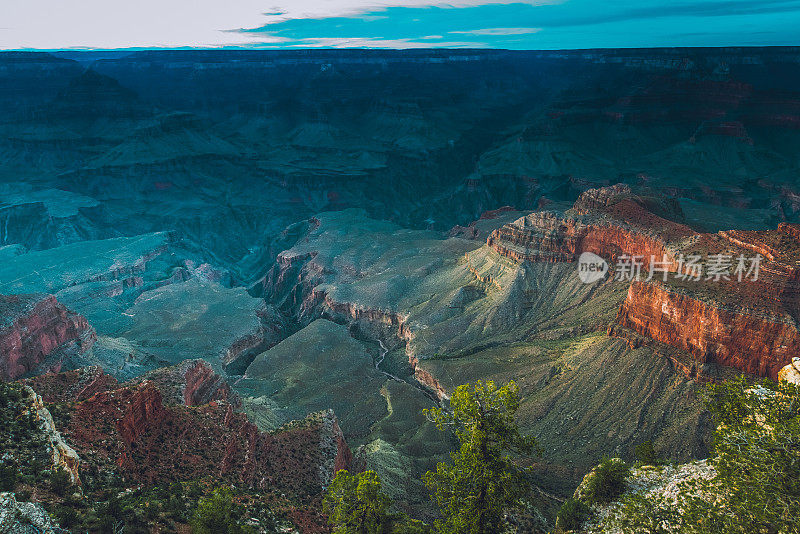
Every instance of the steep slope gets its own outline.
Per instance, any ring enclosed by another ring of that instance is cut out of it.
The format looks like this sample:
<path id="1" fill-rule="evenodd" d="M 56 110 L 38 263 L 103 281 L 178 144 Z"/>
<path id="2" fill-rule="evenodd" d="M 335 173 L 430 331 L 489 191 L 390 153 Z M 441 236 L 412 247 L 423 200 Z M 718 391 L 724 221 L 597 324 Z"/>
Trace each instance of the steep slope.
<path id="1" fill-rule="evenodd" d="M 610 332 L 624 337 L 628 330 L 692 353 L 700 363 L 712 362 L 735 367 L 747 373 L 776 377 L 778 370 L 790 362 L 797 349 L 798 280 L 800 261 L 800 240 L 795 226 L 784 224 L 771 231 L 724 231 L 714 234 L 699 234 L 688 227 L 657 216 L 646 208 L 646 199 L 637 198 L 625 185 L 585 192 L 568 213 L 534 213 L 494 231 L 486 243 L 501 255 L 517 262 L 574 262 L 582 252 L 592 252 L 620 265 L 621 261 L 637 258 L 642 275 L 629 272 L 633 281 Z M 701 270 L 717 259 L 723 268 L 720 272 L 702 271 L 699 275 L 688 265 L 691 258 L 704 262 Z M 631 342 L 634 347 L 639 342 L 632 338 Z"/>
<path id="2" fill-rule="evenodd" d="M 540 468 L 546 486 L 561 492 L 590 465 L 587 460 L 611 448 L 630 454 L 636 443 L 653 438 L 682 459 L 704 452 L 708 440 L 694 381 L 682 375 L 686 354 L 675 354 L 660 344 L 633 349 L 626 343 L 605 335 L 625 299 L 627 283 L 582 284 L 573 261 L 584 245 L 621 253 L 626 245 L 664 247 L 664 236 L 694 234 L 681 224 L 644 227 L 656 216 L 641 206 L 636 218 L 615 228 L 612 215 L 600 215 L 590 199 L 609 197 L 602 209 L 623 197 L 630 203 L 630 190 L 621 188 L 585 196 L 577 206 L 586 213 L 561 234 L 549 227 L 524 226 L 541 214 L 533 214 L 496 229 L 483 242 L 458 238 L 441 239 L 428 232 L 409 231 L 350 212 L 324 213 L 315 218 L 294 247 L 280 254 L 274 267 L 256 288 L 269 302 L 305 327 L 292 338 L 318 339 L 319 316 L 348 326 L 355 337 L 375 340 L 382 349 L 375 355 L 379 370 L 393 374 L 383 390 L 391 423 L 377 422 L 363 450 L 367 464 L 396 481 L 398 470 L 425 471 L 447 447 L 434 430 L 417 421 L 418 413 L 404 413 L 395 401 L 409 397 L 395 388 L 408 388 L 420 409 L 425 406 L 427 394 L 442 399 L 458 384 L 481 379 L 518 380 L 525 395 L 520 419 L 525 429 L 536 433 L 549 450 Z M 292 379 L 292 395 L 297 398 L 315 395 L 321 388 L 306 380 L 301 366 L 313 360 L 301 347 L 291 352 L 300 362 L 294 371 L 277 371 L 276 405 L 287 402 L 280 384 Z M 330 402 L 360 404 L 377 390 L 359 389 L 357 398 L 328 389 Z M 247 370 L 247 379 L 275 372 L 277 363 Z M 276 348 L 255 359 L 262 362 L 286 360 Z M 519 227 L 534 237 L 512 243 L 506 236 L 520 236 Z M 345 433 L 356 430 L 343 419 Z M 350 380 L 349 371 L 333 382 Z M 424 435 L 424 445 L 409 447 Z M 591 225 L 578 221 L 597 217 Z"/>
<path id="3" fill-rule="evenodd" d="M 34 295 L 0 295 L 0 379 L 12 380 L 29 373 L 40 372 L 52 369 L 58 371 L 65 360 L 71 356 L 75 357 L 89 350 L 97 336 L 84 317 L 66 308 L 50 295 L 32 294 Z"/>
<path id="4" fill-rule="evenodd" d="M 219 485 L 231 482 L 242 489 L 241 499 L 263 499 L 261 508 L 248 512 L 264 520 L 264 504 L 287 515 L 288 520 L 308 532 L 324 530 L 319 504 L 322 490 L 329 484 L 336 470 L 351 467 L 352 456 L 332 411 L 318 412 L 268 433 L 261 433 L 225 399 L 206 402 L 195 393 L 204 390 L 209 391 L 221 383 L 205 362 L 193 362 L 173 369 L 165 368 L 145 379 L 121 385 L 97 368 L 40 376 L 26 381 L 24 385 L 0 384 L 4 397 L 12 401 L 7 409 L 17 409 L 14 399 L 25 399 L 14 392 L 20 387 L 27 391 L 58 439 L 52 442 L 76 460 L 66 464 L 75 476 L 72 483 L 81 487 L 81 498 L 77 508 L 85 514 L 104 499 L 111 487 L 122 496 L 133 491 L 184 482 Z M 25 470 L 35 465 L 38 440 L 32 439 L 10 449 L 2 461 L 21 466 L 47 507 L 59 504 L 58 492 L 48 493 L 46 483 Z M 166 522 L 162 516 L 147 519 L 149 527 Z M 59 414 L 55 419 L 62 433 L 57 431 L 49 411 Z M 213 397 L 227 396 L 223 385 Z M 10 438 L 0 431 L 2 439 Z"/>

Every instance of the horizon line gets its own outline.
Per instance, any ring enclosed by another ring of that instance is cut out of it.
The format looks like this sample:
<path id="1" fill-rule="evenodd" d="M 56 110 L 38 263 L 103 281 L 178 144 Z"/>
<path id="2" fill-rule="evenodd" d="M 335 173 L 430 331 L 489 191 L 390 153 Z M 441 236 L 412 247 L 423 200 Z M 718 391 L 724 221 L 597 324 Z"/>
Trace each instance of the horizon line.
<path id="1" fill-rule="evenodd" d="M 623 50 L 708 50 L 731 49 L 761 49 L 800 48 L 799 44 L 739 45 L 692 46 L 683 45 L 679 46 L 644 46 L 537 48 L 524 49 L 481 47 L 431 47 L 427 48 L 411 47 L 400 48 L 363 46 L 359 47 L 337 47 L 333 46 L 317 47 L 296 46 L 278 47 L 228 46 L 217 46 L 144 47 L 104 48 L 79 47 L 69 48 L 14 48 L 0 49 L 0 53 L 18 52 L 31 53 L 52 53 L 133 52 L 151 51 L 155 52 L 182 51 L 227 51 L 272 52 L 327 51 L 424 52 L 438 51 L 491 53 L 492 52 L 569 52 Z"/>

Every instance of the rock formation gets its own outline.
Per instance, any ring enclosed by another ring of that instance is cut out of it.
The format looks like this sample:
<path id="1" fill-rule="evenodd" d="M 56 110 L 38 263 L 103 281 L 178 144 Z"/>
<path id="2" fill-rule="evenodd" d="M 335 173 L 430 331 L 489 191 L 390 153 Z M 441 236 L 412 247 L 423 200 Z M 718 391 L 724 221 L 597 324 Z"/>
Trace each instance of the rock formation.
<path id="1" fill-rule="evenodd" d="M 45 509 L 39 503 L 17 501 L 14 494 L 10 492 L 0 493 L 0 532 L 7 534 L 56 534 L 62 532 L 58 525 L 51 518 Z"/>
<path id="2" fill-rule="evenodd" d="M 800 385 L 800 358 L 794 357 L 791 363 L 780 370 L 778 374 L 778 380 L 784 381 L 793 384 Z"/>
<path id="3" fill-rule="evenodd" d="M 0 295 L 0 378 L 7 380 L 17 378 L 25 374 L 46 369 L 59 370 L 64 358 L 69 351 L 84 352 L 90 348 L 95 338 L 95 333 L 84 317 L 65 308 L 52 295 Z"/>
<path id="4" fill-rule="evenodd" d="M 612 262 L 637 257 L 641 271 L 629 288 L 609 333 L 630 338 L 624 329 L 689 352 L 702 363 L 711 362 L 733 367 L 748 373 L 776 378 L 778 372 L 800 349 L 800 332 L 796 318 L 800 315 L 800 269 L 796 266 L 800 256 L 800 243 L 795 225 L 783 224 L 771 231 L 725 231 L 714 234 L 703 234 L 654 214 L 645 199 L 636 196 L 626 185 L 616 186 L 585 192 L 567 213 L 535 212 L 496 230 L 487 240 L 487 245 L 500 255 L 519 263 L 554 262 L 573 262 L 581 252 L 592 252 Z M 705 274 L 692 281 L 684 259 L 694 255 L 708 261 L 715 254 L 727 257 L 728 265 L 723 278 L 712 280 Z M 734 275 L 737 258 L 752 258 L 760 254 L 761 262 L 759 276 L 742 277 Z M 652 265 L 656 276 L 649 276 L 651 259 L 660 263 Z"/>
<path id="5" fill-rule="evenodd" d="M 213 473 L 217 478 L 262 489 L 276 486 L 287 492 L 302 496 L 313 487 L 318 494 L 328 483 L 335 467 L 344 468 L 350 465 L 350 453 L 332 413 L 315 415 L 270 434 L 261 433 L 244 415 L 235 412 L 227 401 L 212 401 L 201 406 L 189 406 L 173 403 L 174 393 L 168 399 L 154 382 L 145 380 L 140 383 L 100 392 L 74 405 L 65 435 L 78 451 L 96 451 L 87 457 L 84 467 L 93 473 L 116 465 L 125 476 L 144 482 L 155 483 L 172 480 L 188 480 Z"/>
<path id="6" fill-rule="evenodd" d="M 325 520 L 320 511 L 321 495 L 339 469 L 353 469 L 353 456 L 332 410 L 314 413 L 269 432 L 261 432 L 227 400 L 235 397 L 221 379 L 203 361 L 189 361 L 121 385 L 98 369 L 80 369 L 63 373 L 50 373 L 7 386 L 3 393 L 13 399 L 15 388 L 23 392 L 18 408 L 24 429 L 27 413 L 36 424 L 33 428 L 42 438 L 19 444 L 4 459 L 29 470 L 44 453 L 52 457 L 52 469 L 66 469 L 72 485 L 82 488 L 87 499 L 97 499 L 109 479 L 124 480 L 128 486 L 168 485 L 176 482 L 194 482 L 212 477 L 214 486 L 229 483 L 259 498 L 269 495 L 270 505 L 280 506 L 294 522 L 311 532 L 317 532 Z M 0 436 L 4 440 L 15 440 L 14 431 L 8 434 L 4 426 Z M 47 407 L 58 409 L 59 429 Z M 43 392 L 46 401 L 33 388 Z"/>
<path id="7" fill-rule="evenodd" d="M 216 373 L 211 366 L 205 360 L 186 360 L 174 366 L 164 367 L 145 374 L 125 384 L 128 385 L 138 384 L 146 380 L 155 384 L 162 393 L 169 398 L 169 404 L 183 404 L 187 406 L 197 406 L 207 404 L 213 401 L 227 401 L 238 406 L 238 400 L 224 377 Z"/>

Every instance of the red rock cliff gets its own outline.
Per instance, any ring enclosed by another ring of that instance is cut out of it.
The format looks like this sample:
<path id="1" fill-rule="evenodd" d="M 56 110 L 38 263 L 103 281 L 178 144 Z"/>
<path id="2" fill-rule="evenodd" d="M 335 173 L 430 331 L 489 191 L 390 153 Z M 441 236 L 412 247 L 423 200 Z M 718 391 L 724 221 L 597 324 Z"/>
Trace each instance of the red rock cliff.
<path id="1" fill-rule="evenodd" d="M 57 302 L 55 297 L 48 295 L 13 295 L 0 297 L 0 378 L 11 380 L 38 369 L 47 358 L 69 344 L 75 344 L 79 350 L 86 350 L 93 342 L 95 338 L 94 332 L 84 317 L 69 310 Z M 56 370 L 60 369 L 61 360 L 49 363 L 50 367 Z"/>
<path id="2" fill-rule="evenodd" d="M 686 350 L 703 362 L 712 362 L 737 368 L 747 373 L 775 378 L 782 367 L 791 362 L 792 357 L 800 353 L 800 333 L 796 324 L 782 317 L 747 313 L 712 302 L 706 302 L 656 284 L 640 282 L 631 284 L 627 296 L 618 313 L 617 324 L 658 341 Z"/>
<path id="3" fill-rule="evenodd" d="M 332 412 L 316 414 L 271 433 L 262 433 L 242 414 L 234 411 L 232 405 L 225 401 L 213 401 L 201 406 L 171 405 L 173 394 L 164 395 L 155 382 L 146 380 L 140 383 L 100 392 L 73 406 L 65 437 L 79 453 L 89 459 L 91 470 L 120 469 L 125 476 L 140 482 L 155 483 L 178 480 L 190 480 L 210 475 L 226 481 L 260 489 L 272 489 L 304 499 L 318 495 L 330 481 L 336 469 L 350 468 L 352 457 Z"/>
<path id="4" fill-rule="evenodd" d="M 622 255 L 641 256 L 645 273 L 651 256 L 668 258 L 670 272 L 678 272 L 680 255 L 699 255 L 705 262 L 712 254 L 725 254 L 734 261 L 740 255 L 751 258 L 758 254 L 763 258 L 757 280 L 737 280 L 674 282 L 664 284 L 632 283 L 609 334 L 625 335 L 626 329 L 688 352 L 701 362 L 710 362 L 733 367 L 748 373 L 776 378 L 778 371 L 800 352 L 800 334 L 797 319 L 800 315 L 800 233 L 796 225 L 783 224 L 771 231 L 726 231 L 715 234 L 700 234 L 681 224 L 663 218 L 650 211 L 652 206 L 670 209 L 669 203 L 636 197 L 626 185 L 586 191 L 568 213 L 536 212 L 492 232 L 486 244 L 499 254 L 518 262 L 550 262 L 573 261 L 582 252 L 591 251 L 614 262 Z"/>
<path id="5" fill-rule="evenodd" d="M 494 231 L 487 239 L 487 245 L 501 255 L 518 262 L 573 262 L 582 252 L 592 252 L 615 262 L 622 254 L 642 256 L 644 265 L 648 265 L 651 255 L 660 261 L 665 255 L 669 262 L 675 262 L 675 252 L 668 247 L 670 243 L 696 234 L 691 228 L 655 215 L 634 198 L 628 186 L 616 186 L 586 191 L 576 202 L 572 214 L 562 214 L 546 211 L 532 213 Z"/>

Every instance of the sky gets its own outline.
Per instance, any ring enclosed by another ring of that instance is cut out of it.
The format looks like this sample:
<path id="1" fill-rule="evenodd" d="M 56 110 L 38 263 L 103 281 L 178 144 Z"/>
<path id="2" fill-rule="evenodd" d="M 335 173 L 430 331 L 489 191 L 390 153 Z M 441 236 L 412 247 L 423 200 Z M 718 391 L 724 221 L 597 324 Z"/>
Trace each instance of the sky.
<path id="1" fill-rule="evenodd" d="M 622 47 L 800 45 L 800 0 L 531 0 L 523 3 L 498 0 L 413 0 L 404 2 L 389 0 L 135 0 L 0 0 L 0 49 L 123 49 L 132 48 L 235 47 L 256 48 L 429 48 L 440 47 L 465 48 L 556 49 Z"/>

